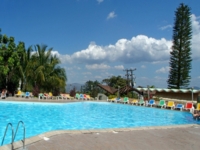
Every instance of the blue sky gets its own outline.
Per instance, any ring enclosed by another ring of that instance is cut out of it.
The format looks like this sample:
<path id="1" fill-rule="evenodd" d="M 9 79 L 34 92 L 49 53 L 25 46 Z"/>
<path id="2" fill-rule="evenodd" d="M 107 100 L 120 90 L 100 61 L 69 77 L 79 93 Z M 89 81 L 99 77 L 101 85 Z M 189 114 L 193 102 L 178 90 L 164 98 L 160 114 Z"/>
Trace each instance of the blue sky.
<path id="1" fill-rule="evenodd" d="M 192 44 L 192 55 L 191 86 L 200 86 L 200 76 L 199 72 L 200 54 L 200 1 L 196 0 L 153 0 L 149 1 L 145 0 L 61 0 L 1 0 L 0 26 L 2 33 L 8 36 L 14 36 L 17 44 L 20 40 L 26 43 L 26 47 L 37 44 L 46 44 L 49 48 L 53 47 L 53 53 L 57 55 L 62 61 L 62 65 L 66 70 L 68 81 L 67 83 L 84 83 L 89 80 L 96 80 L 100 81 L 113 75 L 125 77 L 124 69 L 137 68 L 134 72 L 136 79 L 136 86 L 141 85 L 139 86 L 155 85 L 156 87 L 163 88 L 167 87 L 167 83 L 169 67 L 169 53 L 171 49 L 172 29 L 174 23 L 175 11 L 180 3 L 188 4 L 191 9 L 192 17 L 191 15 L 193 33 Z"/>

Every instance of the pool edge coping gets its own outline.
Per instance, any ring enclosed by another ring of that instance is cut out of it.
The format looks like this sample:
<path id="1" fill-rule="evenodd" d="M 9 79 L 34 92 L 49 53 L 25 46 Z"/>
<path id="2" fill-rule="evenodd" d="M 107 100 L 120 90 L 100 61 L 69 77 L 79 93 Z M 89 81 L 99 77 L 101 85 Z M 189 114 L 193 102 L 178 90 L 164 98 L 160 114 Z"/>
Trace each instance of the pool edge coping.
<path id="1" fill-rule="evenodd" d="M 83 134 L 100 133 L 105 133 L 105 132 L 109 133 L 114 132 L 112 133 L 121 132 L 133 131 L 138 130 L 136 131 L 143 130 L 153 130 L 162 129 L 179 128 L 197 127 L 199 127 L 199 125 L 197 124 L 186 124 L 184 125 L 180 125 L 162 126 L 158 126 L 144 127 L 126 128 L 116 128 L 110 129 L 112 128 L 104 129 L 97 129 L 79 130 L 55 130 L 51 131 L 36 135 L 37 136 L 28 137 L 30 138 L 25 138 L 25 147 L 31 144 L 38 142 L 42 140 L 46 140 L 43 138 L 48 138 L 59 135 L 64 134 Z M 22 144 L 21 140 L 13 143 L 13 145 L 14 149 L 18 149 L 23 147 L 23 142 Z M 5 144 L 7 145 L 0 146 L 0 150 L 10 150 L 11 148 L 11 144 Z"/>

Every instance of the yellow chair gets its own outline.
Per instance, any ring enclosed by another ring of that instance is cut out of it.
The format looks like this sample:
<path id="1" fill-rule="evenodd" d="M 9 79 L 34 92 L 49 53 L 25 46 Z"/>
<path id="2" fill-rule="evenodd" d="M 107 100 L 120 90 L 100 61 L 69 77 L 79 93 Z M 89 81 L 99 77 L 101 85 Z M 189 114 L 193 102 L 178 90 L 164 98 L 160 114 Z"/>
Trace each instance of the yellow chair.
<path id="1" fill-rule="evenodd" d="M 197 103 L 196 110 L 200 111 L 200 103 Z"/>
<path id="2" fill-rule="evenodd" d="M 135 99 L 131 101 L 131 104 L 136 104 L 137 105 L 138 104 L 138 100 L 136 99 Z"/>
<path id="3" fill-rule="evenodd" d="M 115 97 L 108 100 L 108 101 L 112 102 L 116 102 L 114 101 L 118 98 Z"/>
<path id="4" fill-rule="evenodd" d="M 53 99 L 53 95 L 50 91 L 47 97 L 49 99 Z"/>
<path id="5" fill-rule="evenodd" d="M 15 94 L 16 97 L 20 97 L 22 94 L 22 92 L 20 90 L 16 93 L 18 94 Z"/>
<path id="6" fill-rule="evenodd" d="M 70 100 L 73 98 L 68 94 L 65 94 L 65 97 Z"/>
<path id="7" fill-rule="evenodd" d="M 175 107 L 175 105 L 174 101 L 168 101 L 166 108 L 167 107 L 168 107 L 172 109 L 176 108 Z"/>
<path id="8" fill-rule="evenodd" d="M 88 100 L 92 100 L 93 99 L 89 96 L 91 95 L 86 95 L 86 96 Z"/>

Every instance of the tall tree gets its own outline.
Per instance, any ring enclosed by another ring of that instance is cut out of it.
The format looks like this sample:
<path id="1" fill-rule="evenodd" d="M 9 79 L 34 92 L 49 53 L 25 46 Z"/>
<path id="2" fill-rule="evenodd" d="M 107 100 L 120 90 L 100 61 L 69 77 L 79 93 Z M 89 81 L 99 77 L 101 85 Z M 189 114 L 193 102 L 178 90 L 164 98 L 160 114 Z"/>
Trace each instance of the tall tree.
<path id="1" fill-rule="evenodd" d="M 187 88 L 190 82 L 190 78 L 191 62 L 192 61 L 191 56 L 191 47 L 190 49 L 191 43 L 192 34 L 191 21 L 191 15 L 190 8 L 182 3 L 180 5 L 175 12 L 175 20 L 173 30 L 173 41 L 172 50 L 170 53 L 170 64 L 169 62 L 170 68 L 169 77 L 167 83 L 168 81 L 168 88 L 174 88 L 178 89 L 183 88 Z"/>
<path id="2" fill-rule="evenodd" d="M 2 82 L 1 88 L 7 88 L 8 91 L 13 93 L 14 95 L 14 91 L 16 88 L 18 83 L 19 75 L 19 71 L 20 61 L 18 53 L 14 39 L 14 37 L 7 37 L 6 35 L 2 35 L 0 41 L 1 41 L 0 46 L 0 72 L 1 80 L 0 82 Z"/>
<path id="3" fill-rule="evenodd" d="M 60 62 L 56 55 L 52 55 L 52 48 L 51 48 L 47 50 L 47 45 L 36 45 L 34 54 L 31 56 L 31 60 L 29 62 L 27 66 L 26 73 L 27 77 L 26 78 L 30 81 L 28 82 L 32 82 L 32 85 L 37 85 L 41 91 L 50 91 L 54 93 L 65 92 L 65 88 L 67 79 L 66 73 L 64 68 L 59 67 L 58 65 Z"/>

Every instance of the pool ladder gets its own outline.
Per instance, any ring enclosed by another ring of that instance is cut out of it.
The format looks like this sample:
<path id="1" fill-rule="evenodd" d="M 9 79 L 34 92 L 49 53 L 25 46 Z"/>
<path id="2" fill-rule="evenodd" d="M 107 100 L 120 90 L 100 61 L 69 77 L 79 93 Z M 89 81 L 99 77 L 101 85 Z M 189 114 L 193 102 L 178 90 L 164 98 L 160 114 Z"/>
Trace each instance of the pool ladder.
<path id="1" fill-rule="evenodd" d="M 14 131 L 12 124 L 10 123 L 7 124 L 6 129 L 4 133 L 4 134 L 1 145 L 2 146 L 7 132 L 9 125 L 11 127 L 12 133 L 11 146 L 11 150 L 15 149 L 14 148 L 13 143 L 15 139 L 17 133 L 20 123 L 22 124 L 23 128 L 23 140 L 21 140 L 23 144 L 23 149 L 25 149 L 25 126 L 23 122 L 24 121 L 19 121 L 15 132 Z"/>

